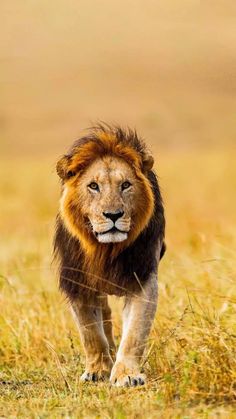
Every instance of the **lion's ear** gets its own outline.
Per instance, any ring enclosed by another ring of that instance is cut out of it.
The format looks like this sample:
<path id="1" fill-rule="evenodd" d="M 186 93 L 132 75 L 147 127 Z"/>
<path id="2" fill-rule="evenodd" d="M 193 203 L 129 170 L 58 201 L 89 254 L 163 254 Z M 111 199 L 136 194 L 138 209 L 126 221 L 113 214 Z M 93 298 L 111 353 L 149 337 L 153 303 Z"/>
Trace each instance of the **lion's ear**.
<path id="1" fill-rule="evenodd" d="M 147 172 L 152 169 L 154 163 L 154 159 L 152 155 L 148 150 L 144 155 L 142 159 L 143 169 L 146 173 Z"/>
<path id="2" fill-rule="evenodd" d="M 74 176 L 75 173 L 69 169 L 69 164 L 71 161 L 71 157 L 67 155 L 64 155 L 57 163 L 56 167 L 57 173 L 62 180 L 64 180 Z"/>

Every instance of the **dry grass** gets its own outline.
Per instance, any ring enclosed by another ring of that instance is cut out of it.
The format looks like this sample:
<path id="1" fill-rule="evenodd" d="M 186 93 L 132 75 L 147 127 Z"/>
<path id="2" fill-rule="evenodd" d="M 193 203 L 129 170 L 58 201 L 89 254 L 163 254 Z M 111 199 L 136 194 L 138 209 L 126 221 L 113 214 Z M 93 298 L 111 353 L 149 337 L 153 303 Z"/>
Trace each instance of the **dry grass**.
<path id="1" fill-rule="evenodd" d="M 51 242 L 59 189 L 51 161 L 2 161 L 0 166 L 1 184 L 1 217 L 0 222 L 1 236 L 0 255 L 1 265 L 0 324 L 1 334 L 0 417 L 15 417 L 72 417 L 122 418 L 181 417 L 235 417 L 236 381 L 236 337 L 235 318 L 236 296 L 235 273 L 236 226 L 235 195 L 236 180 L 235 152 L 209 152 L 181 154 L 159 153 L 158 170 L 166 203 L 168 224 L 167 233 L 168 252 L 160 267 L 159 308 L 144 364 L 150 382 L 144 388 L 124 389 L 110 388 L 108 384 L 90 385 L 81 385 L 78 380 L 84 366 L 77 332 L 65 302 L 58 292 L 54 273 L 50 266 L 51 258 Z M 119 308 L 120 304 L 113 300 L 115 333 L 118 343 L 120 335 Z"/>

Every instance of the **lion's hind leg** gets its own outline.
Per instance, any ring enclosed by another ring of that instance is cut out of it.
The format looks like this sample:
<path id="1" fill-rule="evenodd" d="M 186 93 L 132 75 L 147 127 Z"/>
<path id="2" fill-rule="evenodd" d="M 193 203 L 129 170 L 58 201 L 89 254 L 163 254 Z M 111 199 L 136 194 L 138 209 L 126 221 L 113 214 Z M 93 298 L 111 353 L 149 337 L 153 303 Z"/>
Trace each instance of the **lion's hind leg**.
<path id="1" fill-rule="evenodd" d="M 113 360 L 115 359 L 116 349 L 116 348 L 113 335 L 113 331 L 112 322 L 111 311 L 110 307 L 108 303 L 108 299 L 107 295 L 102 295 L 104 296 L 101 296 L 102 309 L 103 323 L 104 332 L 106 336 L 109 346 L 110 354 Z"/>
<path id="2" fill-rule="evenodd" d="M 113 362 L 110 355 L 108 342 L 103 327 L 102 309 L 98 299 L 94 299 L 93 304 L 90 300 L 78 299 L 72 303 L 72 308 L 79 330 L 80 336 L 86 355 L 86 367 L 84 372 L 81 377 L 81 381 L 94 381 L 105 380 L 109 378 Z"/>

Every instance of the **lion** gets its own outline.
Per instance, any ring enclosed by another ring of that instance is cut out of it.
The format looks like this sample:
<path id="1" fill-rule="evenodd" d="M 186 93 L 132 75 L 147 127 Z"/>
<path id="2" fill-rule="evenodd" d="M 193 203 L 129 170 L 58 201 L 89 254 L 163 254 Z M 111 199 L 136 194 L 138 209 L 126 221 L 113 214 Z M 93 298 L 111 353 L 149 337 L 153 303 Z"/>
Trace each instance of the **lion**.
<path id="1" fill-rule="evenodd" d="M 57 172 L 61 180 L 62 187 L 59 212 L 57 217 L 54 244 L 55 255 L 59 260 L 60 288 L 65 294 L 71 306 L 73 314 L 77 323 L 81 340 L 86 356 L 85 372 L 81 375 L 81 381 L 96 381 L 109 379 L 113 386 L 129 386 L 144 385 L 146 377 L 140 367 L 141 361 L 156 311 L 157 303 L 157 276 L 158 264 L 165 251 L 164 235 L 165 231 L 165 221 L 163 203 L 156 175 L 153 170 L 154 159 L 143 141 L 134 130 L 101 124 L 90 129 L 87 135 L 75 142 L 67 153 L 57 162 Z M 108 304 L 108 294 L 124 298 L 122 338 L 117 353 L 112 331 L 111 309 Z"/>

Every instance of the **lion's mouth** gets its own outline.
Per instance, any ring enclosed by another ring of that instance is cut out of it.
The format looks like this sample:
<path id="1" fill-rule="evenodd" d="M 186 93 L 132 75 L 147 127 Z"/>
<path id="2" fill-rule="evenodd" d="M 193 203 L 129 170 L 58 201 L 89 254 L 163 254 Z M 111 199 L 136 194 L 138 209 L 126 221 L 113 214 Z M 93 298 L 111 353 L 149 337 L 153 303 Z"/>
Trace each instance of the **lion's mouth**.
<path id="1" fill-rule="evenodd" d="M 95 232 L 96 238 L 98 235 L 102 235 L 110 233 L 112 234 L 119 233 L 124 233 L 128 234 L 127 233 L 126 231 L 119 230 L 117 227 L 113 226 L 112 228 L 104 232 L 100 232 L 100 233 Z"/>
<path id="2" fill-rule="evenodd" d="M 121 242 L 127 239 L 128 235 L 127 231 L 123 231 L 118 229 L 117 227 L 113 226 L 111 229 L 104 232 L 99 232 L 101 233 L 95 232 L 95 235 L 99 242 L 104 243 L 112 243 Z"/>

